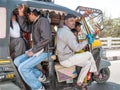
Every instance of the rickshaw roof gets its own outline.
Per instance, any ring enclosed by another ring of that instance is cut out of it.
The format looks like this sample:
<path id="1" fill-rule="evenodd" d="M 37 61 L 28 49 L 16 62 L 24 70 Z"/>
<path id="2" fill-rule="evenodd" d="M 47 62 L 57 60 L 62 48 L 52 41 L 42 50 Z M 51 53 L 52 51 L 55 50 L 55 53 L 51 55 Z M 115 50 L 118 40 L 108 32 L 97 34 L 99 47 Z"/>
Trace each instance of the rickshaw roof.
<path id="1" fill-rule="evenodd" d="M 0 3 L 0 5 L 3 3 L 7 3 L 7 5 L 5 6 L 16 8 L 16 4 L 17 5 L 24 3 L 31 7 L 43 9 L 48 9 L 61 11 L 67 13 L 72 14 L 76 16 L 81 16 L 81 14 L 77 12 L 66 7 L 55 4 L 50 2 L 36 1 L 20 0 L 1 0 Z M 1 2 L 2 2 L 2 3 L 1 3 Z"/>

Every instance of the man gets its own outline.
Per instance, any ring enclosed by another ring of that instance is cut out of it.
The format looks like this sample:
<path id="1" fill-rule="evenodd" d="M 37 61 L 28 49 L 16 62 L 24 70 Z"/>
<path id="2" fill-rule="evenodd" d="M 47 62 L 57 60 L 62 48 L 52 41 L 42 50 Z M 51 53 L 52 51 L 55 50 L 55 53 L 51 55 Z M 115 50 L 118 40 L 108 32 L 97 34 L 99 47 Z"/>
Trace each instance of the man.
<path id="1" fill-rule="evenodd" d="M 33 46 L 30 50 L 26 51 L 26 53 L 18 57 L 14 60 L 15 65 L 18 67 L 18 70 L 24 81 L 30 86 L 32 90 L 45 90 L 40 81 L 40 80 L 43 81 L 45 80 L 45 78 L 41 71 L 40 71 L 36 68 L 34 67 L 38 64 L 46 58 L 47 58 L 49 54 L 48 54 L 47 50 L 48 52 L 48 46 L 52 38 L 50 29 L 50 25 L 48 19 L 38 16 L 40 15 L 38 11 L 35 8 L 32 12 L 29 8 L 27 11 L 28 15 L 28 19 L 32 22 L 32 25 L 27 24 L 25 21 L 26 21 L 24 17 L 25 15 L 24 16 L 25 7 L 23 4 L 22 6 L 18 8 L 18 20 L 22 29 L 27 32 L 31 32 L 32 34 Z"/>
<path id="2" fill-rule="evenodd" d="M 69 14 L 65 16 L 65 26 L 64 24 L 63 28 L 59 28 L 58 32 L 57 33 L 57 51 L 59 60 L 61 65 L 63 65 L 65 67 L 70 67 L 76 65 L 74 66 L 78 66 L 82 67 L 82 69 L 80 73 L 77 81 L 77 85 L 81 86 L 83 85 L 83 81 L 88 71 L 93 72 L 94 72 L 94 75 L 98 76 L 98 73 L 95 62 L 91 53 L 87 51 L 88 52 L 84 52 L 79 54 L 75 54 L 75 52 L 77 52 L 84 48 L 88 43 L 88 40 L 91 44 L 92 42 L 92 41 L 90 42 L 91 39 L 86 40 L 82 41 L 84 42 L 78 43 L 76 37 L 72 32 L 71 29 L 75 28 L 75 16 L 71 14 Z"/>

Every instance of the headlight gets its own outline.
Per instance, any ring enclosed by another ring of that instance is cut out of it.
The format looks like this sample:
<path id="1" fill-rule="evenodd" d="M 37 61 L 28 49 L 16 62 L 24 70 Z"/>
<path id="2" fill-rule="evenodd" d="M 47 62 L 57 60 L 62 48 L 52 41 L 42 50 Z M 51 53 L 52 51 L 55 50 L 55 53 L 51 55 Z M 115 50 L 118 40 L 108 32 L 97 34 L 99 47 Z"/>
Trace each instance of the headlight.
<path id="1" fill-rule="evenodd" d="M 101 55 L 101 58 L 106 58 L 106 50 L 102 48 L 101 50 L 101 54 L 100 52 Z"/>

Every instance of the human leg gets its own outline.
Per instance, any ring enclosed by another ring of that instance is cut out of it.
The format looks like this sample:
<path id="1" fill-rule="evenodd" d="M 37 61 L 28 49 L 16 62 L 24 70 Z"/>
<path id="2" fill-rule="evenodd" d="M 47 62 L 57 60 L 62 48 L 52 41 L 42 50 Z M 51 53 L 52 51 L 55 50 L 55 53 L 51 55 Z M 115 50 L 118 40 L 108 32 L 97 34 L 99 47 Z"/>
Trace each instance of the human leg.
<path id="1" fill-rule="evenodd" d="M 18 69 L 23 79 L 32 89 L 32 90 L 36 90 L 42 87 L 42 84 L 41 83 L 36 76 L 38 73 L 38 71 L 38 70 L 34 68 L 37 64 L 38 64 L 43 60 L 48 57 L 48 53 L 43 53 L 38 56 L 35 56 L 31 57 L 22 63 L 20 65 Z M 37 72 L 37 74 L 35 75 L 36 71 Z M 41 72 L 39 70 L 40 73 L 39 74 L 43 72 Z M 33 70 L 37 70 L 35 71 Z"/>
<path id="2" fill-rule="evenodd" d="M 84 79 L 87 74 L 87 73 L 90 69 L 92 72 L 97 72 L 97 67 L 96 69 L 95 61 L 92 61 L 95 59 L 91 58 L 92 56 L 90 55 L 93 55 L 88 52 L 83 52 L 85 53 L 76 54 L 71 57 L 67 60 L 63 61 L 61 64 L 66 67 L 69 67 L 75 65 L 82 67 L 81 71 L 78 78 L 77 83 L 81 83 L 82 84 Z"/>
<path id="3" fill-rule="evenodd" d="M 10 55 L 13 60 L 15 57 L 15 50 L 14 50 L 16 42 L 15 42 L 14 38 L 11 38 L 10 36 Z"/>
<path id="4" fill-rule="evenodd" d="M 24 52 L 25 54 L 26 49 L 24 40 L 21 38 L 17 38 L 16 41 L 16 46 L 14 47 L 15 49 L 15 55 L 16 57 L 23 54 Z"/>
<path id="5" fill-rule="evenodd" d="M 14 63 L 18 68 L 19 66 L 19 65 L 27 59 L 30 58 L 25 54 L 19 56 L 14 59 Z"/>
<path id="6" fill-rule="evenodd" d="M 41 76 L 42 76 L 42 72 L 41 72 L 37 69 L 34 67 L 32 71 L 37 79 L 38 78 Z"/>

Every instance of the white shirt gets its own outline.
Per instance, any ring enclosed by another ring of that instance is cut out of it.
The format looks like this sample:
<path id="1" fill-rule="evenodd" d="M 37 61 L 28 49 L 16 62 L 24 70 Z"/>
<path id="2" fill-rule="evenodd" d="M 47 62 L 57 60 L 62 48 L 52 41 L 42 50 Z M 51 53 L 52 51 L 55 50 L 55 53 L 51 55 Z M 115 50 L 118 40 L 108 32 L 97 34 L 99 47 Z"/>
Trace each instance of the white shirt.
<path id="1" fill-rule="evenodd" d="M 20 36 L 20 29 L 19 24 L 15 21 L 13 21 L 12 24 L 13 24 L 13 28 L 10 27 L 10 37 L 17 38 L 21 37 Z"/>
<path id="2" fill-rule="evenodd" d="M 63 61 L 67 59 L 73 55 L 76 53 L 74 52 L 77 52 L 84 48 L 88 43 L 88 40 L 84 40 L 83 42 L 78 43 L 76 39 L 76 36 L 72 33 L 71 28 L 70 30 L 67 26 L 63 26 L 63 27 L 58 29 L 57 34 L 57 51 L 58 57 L 60 61 Z"/>

